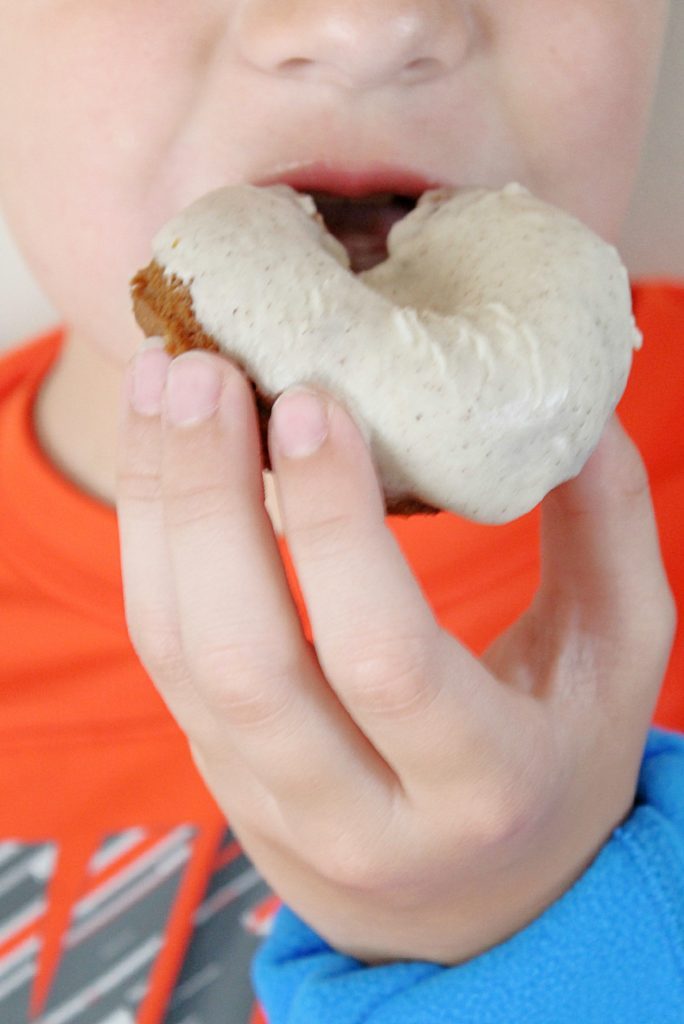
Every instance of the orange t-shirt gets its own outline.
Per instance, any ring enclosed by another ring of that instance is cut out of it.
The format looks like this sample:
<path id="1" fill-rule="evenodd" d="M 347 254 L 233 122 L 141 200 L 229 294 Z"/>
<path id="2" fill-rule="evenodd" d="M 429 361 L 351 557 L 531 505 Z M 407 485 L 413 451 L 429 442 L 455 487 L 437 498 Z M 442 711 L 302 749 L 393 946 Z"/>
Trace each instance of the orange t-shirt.
<path id="1" fill-rule="evenodd" d="M 276 903 L 242 852 L 192 764 L 185 741 L 133 653 L 125 627 L 115 511 L 88 496 L 58 474 L 39 447 L 32 427 L 32 406 L 41 382 L 59 353 L 61 334 L 56 332 L 8 353 L 0 362 L 0 700 L 0 894 L 0 1019 L 5 1024 L 23 1024 L 40 1009 L 46 1020 L 93 1024 L 118 1011 L 121 1020 L 245 1024 L 250 1017 L 249 961 Z M 538 510 L 500 528 L 477 525 L 448 514 L 387 520 L 442 624 L 478 653 L 530 603 L 539 580 Z M 635 313 L 646 338 L 619 410 L 623 423 L 638 443 L 649 469 L 666 565 L 680 606 L 684 601 L 684 549 L 680 543 L 684 513 L 684 444 L 682 422 L 684 367 L 684 285 L 664 281 L 634 285 Z M 684 730 L 684 649 L 680 632 L 656 714 L 657 724 Z M 299 597 L 285 543 L 280 544 L 295 596 Z"/>

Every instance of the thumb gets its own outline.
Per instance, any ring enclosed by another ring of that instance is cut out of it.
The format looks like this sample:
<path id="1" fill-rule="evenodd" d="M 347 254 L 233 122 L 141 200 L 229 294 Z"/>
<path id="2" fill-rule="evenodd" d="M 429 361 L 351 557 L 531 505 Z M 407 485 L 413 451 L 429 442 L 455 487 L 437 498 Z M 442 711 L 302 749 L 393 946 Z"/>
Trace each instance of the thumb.
<path id="1" fill-rule="evenodd" d="M 614 637 L 631 650 L 642 641 L 653 651 L 659 643 L 669 651 L 674 630 L 674 602 L 664 568 L 646 467 L 636 446 L 624 430 L 617 417 L 613 416 L 607 425 L 599 444 L 579 475 L 552 491 L 542 503 L 541 544 L 541 582 L 538 597 L 543 606 L 550 602 L 575 605 L 584 628 L 591 632 Z"/>

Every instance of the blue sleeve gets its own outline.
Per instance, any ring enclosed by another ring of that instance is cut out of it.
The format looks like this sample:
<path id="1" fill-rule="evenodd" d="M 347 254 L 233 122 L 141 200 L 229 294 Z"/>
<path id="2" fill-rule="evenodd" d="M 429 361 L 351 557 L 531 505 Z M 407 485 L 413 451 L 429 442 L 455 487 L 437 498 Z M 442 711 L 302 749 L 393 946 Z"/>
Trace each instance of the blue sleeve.
<path id="1" fill-rule="evenodd" d="M 455 968 L 415 961 L 373 967 L 337 953 L 285 906 L 279 911 L 273 931 L 253 961 L 252 981 L 270 1024 L 480 1024 L 684 1024 L 684 736 L 655 729 L 648 736 L 634 808 L 572 888 L 527 927 L 503 943 Z"/>

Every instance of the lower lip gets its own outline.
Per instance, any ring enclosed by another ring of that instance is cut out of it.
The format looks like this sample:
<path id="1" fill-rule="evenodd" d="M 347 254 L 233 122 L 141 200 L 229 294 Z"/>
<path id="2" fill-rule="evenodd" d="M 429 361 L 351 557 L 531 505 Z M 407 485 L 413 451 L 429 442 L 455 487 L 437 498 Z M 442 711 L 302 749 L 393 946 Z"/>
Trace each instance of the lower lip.
<path id="1" fill-rule="evenodd" d="M 262 186 L 277 184 L 285 184 L 298 191 L 307 192 L 317 191 L 326 192 L 350 198 L 359 198 L 370 194 L 387 192 L 416 197 L 431 189 L 442 187 L 444 183 L 432 181 L 408 171 L 389 165 L 376 164 L 357 169 L 342 169 L 323 162 L 309 165 L 255 182 L 255 184 Z"/>

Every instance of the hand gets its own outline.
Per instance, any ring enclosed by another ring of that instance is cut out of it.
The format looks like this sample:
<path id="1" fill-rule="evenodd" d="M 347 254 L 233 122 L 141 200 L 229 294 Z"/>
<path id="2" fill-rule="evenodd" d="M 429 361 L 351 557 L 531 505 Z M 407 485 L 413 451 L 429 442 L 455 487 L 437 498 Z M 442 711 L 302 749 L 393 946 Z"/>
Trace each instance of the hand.
<path id="1" fill-rule="evenodd" d="M 327 397 L 328 437 L 309 457 L 287 457 L 276 425 L 301 440 L 307 413 L 286 395 L 271 418 L 269 444 L 285 531 L 311 622 L 314 645 L 306 643 L 264 503 L 256 409 L 249 384 L 232 363 L 217 355 L 193 353 L 175 359 L 161 400 L 169 357 L 154 349 L 142 357 L 141 414 L 123 402 L 118 501 L 127 622 L 138 655 L 185 733 L 199 770 L 255 864 L 282 899 L 336 949 L 370 963 L 407 958 L 455 965 L 519 931 L 571 886 L 631 808 L 643 747 L 672 642 L 675 611 L 661 561 L 645 469 L 634 446 L 614 419 L 580 477 L 549 494 L 542 507 L 542 581 L 531 607 L 479 660 L 439 625 L 384 520 L 384 503 L 366 444 L 350 416 Z M 216 376 L 207 416 L 182 425 L 172 423 L 172 410 L 193 414 L 207 369 Z"/>

